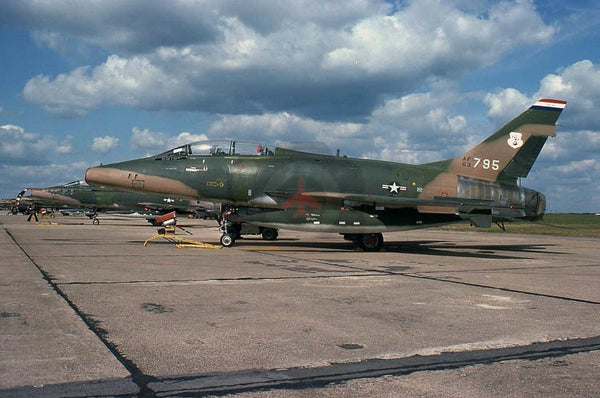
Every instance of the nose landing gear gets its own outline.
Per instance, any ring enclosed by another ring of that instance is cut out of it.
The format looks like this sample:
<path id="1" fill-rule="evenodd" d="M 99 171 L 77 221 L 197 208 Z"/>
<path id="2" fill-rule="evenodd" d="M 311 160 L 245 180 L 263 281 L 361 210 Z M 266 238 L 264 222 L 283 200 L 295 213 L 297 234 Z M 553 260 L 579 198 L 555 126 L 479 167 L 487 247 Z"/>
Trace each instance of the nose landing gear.
<path id="1" fill-rule="evenodd" d="M 93 225 L 99 225 L 100 223 L 100 221 L 97 217 L 97 209 L 93 209 L 93 212 L 86 213 L 86 216 L 92 220 Z"/>
<path id="2" fill-rule="evenodd" d="M 220 217 L 218 219 L 219 224 L 222 235 L 220 241 L 223 247 L 231 247 L 235 242 L 235 240 L 241 237 L 240 230 L 241 232 L 241 223 L 234 223 L 229 220 L 229 216 L 235 213 L 235 209 L 231 208 L 227 206 L 223 205 L 221 211 Z"/>
<path id="3" fill-rule="evenodd" d="M 221 211 L 220 215 L 217 220 L 222 234 L 219 242 L 225 247 L 229 247 L 233 246 L 236 240 L 241 239 L 243 235 L 261 235 L 262 239 L 270 241 L 278 239 L 278 230 L 273 228 L 264 227 L 260 227 L 235 220 L 239 214 L 238 213 L 239 209 L 223 205 Z M 234 219 L 235 221 L 231 221 L 230 217 Z"/>

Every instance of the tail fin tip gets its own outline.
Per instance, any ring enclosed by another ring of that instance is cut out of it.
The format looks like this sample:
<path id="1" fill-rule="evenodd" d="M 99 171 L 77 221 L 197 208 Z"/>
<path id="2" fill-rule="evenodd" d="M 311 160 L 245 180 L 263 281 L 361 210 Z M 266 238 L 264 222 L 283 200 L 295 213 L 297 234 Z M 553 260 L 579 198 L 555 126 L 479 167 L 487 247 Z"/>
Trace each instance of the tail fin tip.
<path id="1" fill-rule="evenodd" d="M 563 110 L 565 107 L 568 101 L 562 100 L 546 98 L 542 98 L 544 99 L 540 99 L 530 107 L 537 109 L 543 108 L 546 110 Z"/>

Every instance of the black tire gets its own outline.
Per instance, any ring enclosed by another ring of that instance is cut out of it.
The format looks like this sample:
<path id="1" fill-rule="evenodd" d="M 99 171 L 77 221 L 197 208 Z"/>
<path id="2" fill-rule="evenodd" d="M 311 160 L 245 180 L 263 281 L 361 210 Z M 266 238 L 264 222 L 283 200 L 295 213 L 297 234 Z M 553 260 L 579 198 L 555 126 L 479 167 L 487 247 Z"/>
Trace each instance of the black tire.
<path id="1" fill-rule="evenodd" d="M 262 231 L 262 239 L 273 241 L 271 240 L 276 240 L 278 236 L 278 232 L 276 229 L 270 228 L 264 228 Z"/>
<path id="2" fill-rule="evenodd" d="M 380 250 L 383 246 L 383 235 L 380 233 L 372 233 L 370 234 L 364 234 L 360 235 L 359 242 L 359 246 L 366 251 L 372 252 Z"/>
<path id="3" fill-rule="evenodd" d="M 227 229 L 228 232 L 234 240 L 241 239 L 242 239 L 242 224 L 240 223 L 232 223 Z"/>
<path id="4" fill-rule="evenodd" d="M 96 218 L 94 218 L 92 222 L 94 226 L 95 225 L 99 225 L 100 221 Z"/>
<path id="5" fill-rule="evenodd" d="M 225 233 L 221 236 L 220 241 L 220 243 L 225 247 L 231 247 L 235 243 L 235 239 L 234 238 L 231 234 Z"/>

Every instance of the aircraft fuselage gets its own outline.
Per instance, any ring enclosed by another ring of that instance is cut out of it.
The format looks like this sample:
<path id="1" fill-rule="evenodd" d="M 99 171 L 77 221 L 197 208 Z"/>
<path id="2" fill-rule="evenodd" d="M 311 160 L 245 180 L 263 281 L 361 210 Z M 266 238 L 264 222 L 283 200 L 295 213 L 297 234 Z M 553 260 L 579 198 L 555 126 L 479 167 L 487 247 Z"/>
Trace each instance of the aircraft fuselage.
<path id="1" fill-rule="evenodd" d="M 99 184 L 108 183 L 124 189 L 168 193 L 236 206 L 239 210 L 232 219 L 269 227 L 327 231 L 343 233 L 372 233 L 392 230 L 411 229 L 459 221 L 465 219 L 459 210 L 460 205 L 441 208 L 423 201 L 422 206 L 414 206 L 414 201 L 439 198 L 463 198 L 468 208 L 470 200 L 481 202 L 490 201 L 502 210 L 504 216 L 534 219 L 543 212 L 539 193 L 514 185 L 483 181 L 449 175 L 439 181 L 444 166 L 419 166 L 390 162 L 303 153 L 277 148 L 272 156 L 217 155 L 159 156 L 124 162 L 88 170 L 86 177 Z M 399 199 L 407 199 L 406 206 L 397 203 Z M 380 203 L 382 198 L 389 199 L 390 205 Z M 371 204 L 368 197 L 374 197 Z"/>

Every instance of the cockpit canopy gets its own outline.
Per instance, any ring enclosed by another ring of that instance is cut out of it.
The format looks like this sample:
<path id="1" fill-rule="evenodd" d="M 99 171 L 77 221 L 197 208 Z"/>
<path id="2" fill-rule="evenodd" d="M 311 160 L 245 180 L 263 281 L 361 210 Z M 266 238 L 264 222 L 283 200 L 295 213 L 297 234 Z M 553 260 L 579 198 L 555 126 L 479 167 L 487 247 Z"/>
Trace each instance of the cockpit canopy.
<path id="1" fill-rule="evenodd" d="M 167 159 L 177 159 L 186 158 L 190 156 L 272 156 L 275 152 L 275 146 L 264 145 L 256 143 L 244 142 L 229 140 L 212 140 L 210 141 L 200 141 L 180 146 L 155 156 L 154 158 L 158 160 Z"/>
<path id="2" fill-rule="evenodd" d="M 75 180 L 77 181 L 73 181 L 65 184 L 62 186 L 66 188 L 73 187 L 87 187 L 89 186 L 85 181 L 79 180 Z"/>

